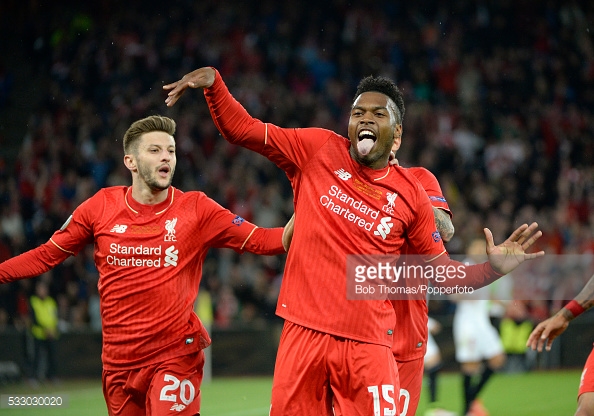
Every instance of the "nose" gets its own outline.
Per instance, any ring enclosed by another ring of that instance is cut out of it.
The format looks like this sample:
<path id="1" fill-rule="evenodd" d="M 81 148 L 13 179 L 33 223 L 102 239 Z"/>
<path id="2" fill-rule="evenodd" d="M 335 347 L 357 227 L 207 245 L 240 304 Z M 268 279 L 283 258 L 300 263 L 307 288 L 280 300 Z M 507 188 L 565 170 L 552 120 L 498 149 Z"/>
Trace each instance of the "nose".
<path id="1" fill-rule="evenodd" d="M 363 116 L 360 120 L 360 124 L 375 124 L 372 113 L 370 112 L 365 112 Z"/>
<path id="2" fill-rule="evenodd" d="M 374 120 L 367 118 L 363 118 L 365 119 L 360 120 L 359 125 L 363 127 L 365 127 L 370 126 L 375 124 L 375 122 Z"/>

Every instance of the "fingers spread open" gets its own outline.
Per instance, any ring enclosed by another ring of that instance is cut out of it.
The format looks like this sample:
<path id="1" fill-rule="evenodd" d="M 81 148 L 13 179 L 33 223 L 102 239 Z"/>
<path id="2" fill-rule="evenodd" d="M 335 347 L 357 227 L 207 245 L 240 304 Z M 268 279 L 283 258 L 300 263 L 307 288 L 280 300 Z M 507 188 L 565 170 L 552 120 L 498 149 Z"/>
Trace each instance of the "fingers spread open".
<path id="1" fill-rule="evenodd" d="M 508 240 L 512 242 L 517 242 L 521 237 L 528 227 L 528 226 L 529 225 L 525 224 L 520 225 L 517 229 L 513 231 Z"/>
<path id="2" fill-rule="evenodd" d="M 530 237 L 527 241 L 522 244 L 522 248 L 525 250 L 532 246 L 542 235 L 542 232 L 539 230 Z"/>

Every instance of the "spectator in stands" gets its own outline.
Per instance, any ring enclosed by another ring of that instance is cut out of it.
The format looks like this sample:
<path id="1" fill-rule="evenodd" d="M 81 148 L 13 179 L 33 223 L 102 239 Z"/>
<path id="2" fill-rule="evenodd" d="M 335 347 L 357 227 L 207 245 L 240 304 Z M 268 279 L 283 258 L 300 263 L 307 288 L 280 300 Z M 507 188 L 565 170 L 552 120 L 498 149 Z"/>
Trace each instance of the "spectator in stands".
<path id="1" fill-rule="evenodd" d="M 35 288 L 35 294 L 30 297 L 30 303 L 32 315 L 32 323 L 31 330 L 34 340 L 35 345 L 34 360 L 34 368 L 33 379 L 41 381 L 48 380 L 55 380 L 56 376 L 56 341 L 58 337 L 58 317 L 57 304 L 53 297 L 50 296 L 48 283 L 44 280 L 42 275 L 36 283 Z M 44 275 L 48 276 L 49 272 Z"/>

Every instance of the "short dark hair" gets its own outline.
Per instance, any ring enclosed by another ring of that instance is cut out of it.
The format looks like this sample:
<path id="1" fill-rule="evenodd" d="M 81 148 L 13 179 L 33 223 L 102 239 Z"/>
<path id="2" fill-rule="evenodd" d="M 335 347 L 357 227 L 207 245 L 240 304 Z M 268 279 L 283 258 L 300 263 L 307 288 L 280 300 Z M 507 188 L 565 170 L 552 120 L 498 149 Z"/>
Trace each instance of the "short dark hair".
<path id="1" fill-rule="evenodd" d="M 389 97 L 395 104 L 399 114 L 397 114 L 397 123 L 402 124 L 405 111 L 404 101 L 402 92 L 392 80 L 388 78 L 380 76 L 375 77 L 371 75 L 364 78 L 359 82 L 356 92 L 355 99 L 365 92 L 379 92 Z"/>
<path id="2" fill-rule="evenodd" d="M 175 134 L 176 128 L 176 124 L 174 120 L 165 116 L 153 115 L 140 120 L 135 121 L 124 134 L 123 145 L 125 154 L 135 153 L 138 149 L 138 140 L 143 134 L 155 131 L 162 131 L 172 136 Z"/>

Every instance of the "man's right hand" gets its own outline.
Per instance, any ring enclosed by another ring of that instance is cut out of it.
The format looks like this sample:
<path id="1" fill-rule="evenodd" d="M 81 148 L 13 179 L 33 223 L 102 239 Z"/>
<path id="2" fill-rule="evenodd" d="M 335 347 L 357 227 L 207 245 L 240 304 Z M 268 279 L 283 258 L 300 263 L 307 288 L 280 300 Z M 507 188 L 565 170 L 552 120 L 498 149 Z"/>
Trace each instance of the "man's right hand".
<path id="1" fill-rule="evenodd" d="M 533 350 L 543 351 L 543 346 L 546 346 L 546 350 L 550 351 L 553 340 L 565 331 L 569 324 L 569 321 L 562 308 L 558 313 L 537 325 L 530 335 L 525 345 Z"/>
<path id="2" fill-rule="evenodd" d="M 184 93 L 187 88 L 209 88 L 214 83 L 216 71 L 211 67 L 204 67 L 193 71 L 183 76 L 180 80 L 163 86 L 163 90 L 170 90 L 165 101 L 167 106 L 169 107 L 173 106 Z"/>
<path id="3" fill-rule="evenodd" d="M 491 231 L 487 228 L 484 229 L 487 246 L 486 253 L 488 255 L 490 264 L 495 271 L 503 275 L 507 274 L 513 270 L 526 260 L 530 260 L 545 255 L 544 251 L 540 251 L 533 253 L 527 253 L 526 250 L 530 248 L 542 235 L 537 223 L 533 223 L 529 225 L 524 224 L 519 227 L 502 243 L 496 246 L 494 243 Z"/>

